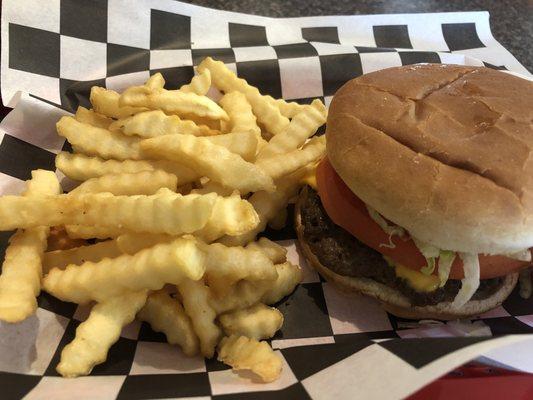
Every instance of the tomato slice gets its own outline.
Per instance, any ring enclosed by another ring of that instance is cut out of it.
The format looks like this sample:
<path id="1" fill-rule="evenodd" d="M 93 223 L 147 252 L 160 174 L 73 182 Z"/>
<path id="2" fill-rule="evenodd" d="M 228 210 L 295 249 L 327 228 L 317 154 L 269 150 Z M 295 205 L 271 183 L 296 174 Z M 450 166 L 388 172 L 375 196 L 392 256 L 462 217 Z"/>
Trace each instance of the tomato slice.
<path id="1" fill-rule="evenodd" d="M 427 264 L 425 259 L 411 238 L 401 238 L 395 235 L 389 239 L 389 235 L 370 217 L 364 202 L 355 195 L 339 176 L 325 157 L 317 168 L 316 176 L 319 196 L 327 213 L 334 223 L 345 229 L 365 244 L 396 262 L 412 269 L 419 270 Z M 531 263 L 500 256 L 479 255 L 481 279 L 487 279 L 506 275 L 530 264 Z M 463 273 L 462 262 L 460 258 L 456 257 L 450 273 L 450 279 L 463 279 Z M 391 241 L 395 244 L 395 248 L 385 247 Z"/>

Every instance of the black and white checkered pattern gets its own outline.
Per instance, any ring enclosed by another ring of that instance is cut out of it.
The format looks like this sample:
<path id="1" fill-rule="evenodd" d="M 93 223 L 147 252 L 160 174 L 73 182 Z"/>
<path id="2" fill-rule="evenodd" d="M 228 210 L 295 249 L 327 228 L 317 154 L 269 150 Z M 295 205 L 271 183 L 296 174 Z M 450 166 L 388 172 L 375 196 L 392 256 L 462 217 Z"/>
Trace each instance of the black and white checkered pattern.
<path id="1" fill-rule="evenodd" d="M 0 126 L 3 137 L 0 146 L 0 193 L 19 193 L 33 168 L 54 169 L 54 155 L 68 146 L 55 133 L 55 121 L 79 105 L 87 105 L 90 86 L 99 85 L 118 90 L 144 81 L 153 72 L 161 72 L 172 89 L 190 81 L 195 67 L 206 55 L 219 59 L 266 94 L 305 103 L 318 96 L 328 104 L 333 94 L 344 82 L 359 75 L 387 67 L 423 62 L 440 62 L 488 66 L 529 74 L 512 56 L 491 37 L 487 13 L 467 13 L 300 18 L 279 20 L 205 9 L 169 0 L 103 0 L 99 1 L 67 0 L 48 2 L 33 0 L 22 2 L 4 1 L 2 21 L 2 98 L 5 104 L 18 104 L 16 110 L 6 117 Z M 309 268 L 296 249 L 292 228 L 281 231 L 268 231 L 264 234 L 288 247 L 290 260 L 304 267 L 304 281 L 293 294 L 276 305 L 286 315 L 283 327 L 270 342 L 284 358 L 283 376 L 273 384 L 260 384 L 214 360 L 189 359 L 148 326 L 136 322 L 127 327 L 109 353 L 108 362 L 96 367 L 91 376 L 67 381 L 59 377 L 55 369 L 63 346 L 73 339 L 76 327 L 87 317 L 88 308 L 61 302 L 46 294 L 40 295 L 37 315 L 18 325 L 0 324 L 0 397 L 8 399 L 76 398 L 129 399 L 162 398 L 279 398 L 401 398 L 465 361 L 503 345 L 531 338 L 527 335 L 496 338 L 475 335 L 533 334 L 533 300 L 525 301 L 515 292 L 501 307 L 479 317 L 475 323 L 428 323 L 398 319 L 384 311 L 377 302 L 363 296 L 346 298 Z M 11 233 L 0 232 L 1 254 Z M 525 361 L 516 367 L 533 370 Z M 14 96 L 20 90 L 32 95 Z"/>

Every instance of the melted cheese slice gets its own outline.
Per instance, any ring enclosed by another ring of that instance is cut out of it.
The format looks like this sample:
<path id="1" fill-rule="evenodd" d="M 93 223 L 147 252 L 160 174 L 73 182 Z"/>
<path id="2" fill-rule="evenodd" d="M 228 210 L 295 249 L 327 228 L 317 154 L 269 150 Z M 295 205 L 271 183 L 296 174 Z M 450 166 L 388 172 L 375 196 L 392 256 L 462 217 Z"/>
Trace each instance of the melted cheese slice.
<path id="1" fill-rule="evenodd" d="M 317 185 L 317 183 L 315 171 L 314 169 L 313 172 L 303 177 L 301 182 L 303 183 L 301 184 L 306 184 L 310 186 L 315 190 L 318 190 Z"/>
<path id="2" fill-rule="evenodd" d="M 401 278 L 407 281 L 408 285 L 417 291 L 422 292 L 430 292 L 436 290 L 439 286 L 440 282 L 438 277 L 434 275 L 427 275 L 415 270 L 406 267 L 398 264 L 394 265 L 396 275 Z"/>

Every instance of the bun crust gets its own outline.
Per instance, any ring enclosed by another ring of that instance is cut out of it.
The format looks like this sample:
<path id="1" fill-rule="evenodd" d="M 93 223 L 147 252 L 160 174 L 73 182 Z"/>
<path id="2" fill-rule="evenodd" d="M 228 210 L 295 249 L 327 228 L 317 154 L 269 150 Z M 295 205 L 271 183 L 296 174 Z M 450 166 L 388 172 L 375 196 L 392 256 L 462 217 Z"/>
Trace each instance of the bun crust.
<path id="1" fill-rule="evenodd" d="M 533 246 L 533 156 L 533 82 L 483 67 L 428 64 L 391 68 L 364 75 L 347 83 L 336 93 L 330 106 L 327 124 L 327 155 L 336 171 L 355 194 L 389 220 L 405 228 L 416 238 L 444 249 L 463 252 L 493 254 L 509 253 Z"/>
<path id="2" fill-rule="evenodd" d="M 518 273 L 507 275 L 501 288 L 489 298 L 482 300 L 471 300 L 459 309 L 453 308 L 450 302 L 444 302 L 429 306 L 412 306 L 407 298 L 397 290 L 369 278 L 356 278 L 340 275 L 323 266 L 310 248 L 305 239 L 301 219 L 300 209 L 302 201 L 301 195 L 296 205 L 295 216 L 295 224 L 300 248 L 312 267 L 344 293 L 353 294 L 363 294 L 379 300 L 387 311 L 399 317 L 414 319 L 428 319 L 451 320 L 476 316 L 497 307 L 510 295 L 517 283 Z"/>

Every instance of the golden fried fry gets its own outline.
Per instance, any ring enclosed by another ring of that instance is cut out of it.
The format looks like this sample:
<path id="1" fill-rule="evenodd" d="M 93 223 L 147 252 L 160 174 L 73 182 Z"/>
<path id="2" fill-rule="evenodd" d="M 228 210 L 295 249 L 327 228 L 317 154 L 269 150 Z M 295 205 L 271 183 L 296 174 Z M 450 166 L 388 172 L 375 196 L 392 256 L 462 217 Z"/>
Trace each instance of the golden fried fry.
<path id="1" fill-rule="evenodd" d="M 69 237 L 64 227 L 51 227 L 47 242 L 47 251 L 65 250 L 86 245 L 86 241 L 81 239 L 74 239 Z"/>
<path id="2" fill-rule="evenodd" d="M 309 164 L 313 164 L 320 159 L 324 157 L 326 149 L 325 135 L 311 139 L 301 150 L 294 150 L 285 154 L 277 154 L 267 158 L 263 158 L 257 161 L 255 165 L 261 169 L 275 180 L 276 180 L 301 168 Z"/>
<path id="3" fill-rule="evenodd" d="M 286 130 L 282 133 L 273 137 L 265 147 L 260 152 L 257 156 L 258 161 L 278 154 L 288 153 L 301 147 L 309 137 L 315 134 L 318 128 L 326 122 L 326 111 L 325 107 L 319 99 L 313 101 L 311 105 L 306 107 L 292 119 Z"/>
<path id="4" fill-rule="evenodd" d="M 121 235 L 128 233 L 129 231 L 119 227 L 114 227 L 98 225 L 66 225 L 65 228 L 67 234 L 70 239 L 103 239 L 116 238 Z"/>
<path id="5" fill-rule="evenodd" d="M 11 238 L 7 249 L 0 279 L 0 320 L 8 322 L 18 322 L 23 320 L 34 313 L 37 307 L 36 296 L 40 293 L 41 262 L 46 243 L 46 238 L 48 230 L 45 226 L 31 229 L 17 231 Z"/>
<path id="6" fill-rule="evenodd" d="M 301 269 L 287 261 L 287 249 L 265 238 L 252 241 L 268 225 L 279 228 L 287 222 L 287 205 L 305 181 L 312 180 L 318 159 L 325 154 L 325 137 L 309 139 L 326 120 L 327 111 L 319 99 L 306 106 L 265 95 L 229 70 L 223 63 L 207 58 L 198 66 L 195 78 L 178 90 L 166 90 L 162 73 L 153 74 L 142 86 L 129 87 L 123 94 L 95 86 L 91 91 L 92 109 L 79 107 L 74 117 L 62 117 L 57 124 L 58 134 L 69 141 L 75 154 L 60 152 L 56 157 L 56 167 L 70 178 L 84 182 L 69 193 L 64 195 L 53 172 L 35 171 L 24 196 L 0 196 L 0 231 L 18 229 L 7 249 L 0 281 L 0 320 L 17 322 L 34 312 L 37 305 L 35 297 L 42 288 L 60 300 L 81 304 L 97 301 L 87 320 L 78 327 L 75 339 L 63 349 L 57 371 L 66 378 L 89 374 L 94 366 L 105 361 L 110 347 L 118 340 L 122 328 L 137 316 L 165 334 L 170 343 L 180 345 L 185 354 L 212 357 L 218 343 L 218 358 L 236 369 L 250 369 L 268 383 L 280 376 L 282 360 L 267 343 L 257 341 L 273 337 L 284 321 L 279 310 L 266 306 L 281 301 L 303 279 Z M 206 96 L 212 85 L 224 92 L 219 105 Z M 93 244 L 74 238 L 111 239 Z M 55 237 L 47 239 L 51 228 Z"/>
<path id="7" fill-rule="evenodd" d="M 274 304 L 281 300 L 285 296 L 289 295 L 302 280 L 302 272 L 299 266 L 286 261 L 285 263 L 275 265 L 278 276 L 276 280 L 261 297 L 261 302 L 268 304 Z"/>
<path id="8" fill-rule="evenodd" d="M 261 138 L 261 131 L 257 124 L 257 120 L 252 111 L 252 107 L 247 100 L 245 95 L 240 92 L 234 91 L 235 92 L 226 93 L 219 102 L 222 107 L 227 113 L 230 119 L 229 122 L 231 132 L 236 132 L 251 131 L 259 138 Z M 207 68 L 205 71 L 209 71 Z"/>
<path id="9" fill-rule="evenodd" d="M 165 80 L 162 74 L 158 72 L 158 73 L 151 75 L 149 79 L 145 82 L 145 86 L 151 89 L 159 89 L 164 88 L 165 82 Z"/>
<path id="10" fill-rule="evenodd" d="M 210 304 L 217 314 L 220 314 L 235 310 L 246 308 L 261 302 L 268 304 L 275 304 L 283 298 L 291 293 L 302 279 L 302 273 L 300 267 L 288 262 L 280 264 L 276 264 L 275 268 L 278 275 L 275 281 L 252 281 L 242 280 L 233 285 L 228 293 L 220 297 L 213 296 Z"/>
<path id="11" fill-rule="evenodd" d="M 78 122 L 88 124 L 99 128 L 108 129 L 113 120 L 105 115 L 99 114 L 92 110 L 87 109 L 81 106 L 79 106 L 74 117 Z"/>
<path id="12" fill-rule="evenodd" d="M 57 168 L 70 178 L 75 180 L 82 181 L 101 176 L 110 174 L 133 173 L 144 171 L 153 171 L 158 169 L 176 175 L 180 185 L 195 181 L 199 176 L 196 172 L 180 164 L 166 160 L 159 160 L 155 161 L 151 160 L 126 160 L 122 161 L 112 160 L 106 160 L 96 157 L 91 157 L 79 154 L 73 154 L 65 152 L 60 152 L 56 157 L 55 163 Z"/>
<path id="13" fill-rule="evenodd" d="M 91 245 L 78 247 L 65 250 L 58 250 L 45 252 L 43 259 L 43 272 L 45 274 L 53 268 L 63 269 L 69 265 L 80 265 L 88 261 L 97 262 L 105 258 L 112 258 L 120 256 L 122 252 L 117 245 L 116 240 L 109 240 Z"/>
<path id="14" fill-rule="evenodd" d="M 244 160 L 249 161 L 253 160 L 255 157 L 258 141 L 257 137 L 252 131 L 246 131 L 242 132 L 233 132 L 216 136 L 205 137 L 205 139 L 216 145 L 224 147 L 232 153 L 240 155 Z"/>
<path id="15" fill-rule="evenodd" d="M 274 192 L 259 191 L 253 194 L 248 200 L 253 206 L 259 217 L 259 224 L 255 229 L 238 236 L 226 236 L 220 239 L 221 243 L 232 246 L 237 245 L 245 245 L 254 240 L 257 234 L 265 229 L 268 221 L 275 217 L 278 212 L 287 205 L 289 199 L 295 195 L 296 191 L 291 193 L 279 190 L 280 185 L 278 185 L 277 190 Z"/>
<path id="16" fill-rule="evenodd" d="M 210 292 L 208 287 L 204 285 L 202 281 L 195 281 L 187 279 L 178 284 L 178 290 L 181 295 L 185 311 L 191 320 L 195 331 L 199 338 L 201 354 L 208 358 L 213 357 L 215 348 L 221 335 L 221 330 L 215 323 L 216 313 L 210 305 Z"/>
<path id="17" fill-rule="evenodd" d="M 198 125 L 194 122 L 189 120 L 184 120 L 176 115 L 168 116 L 160 110 L 153 110 L 140 113 L 128 118 L 118 120 L 112 123 L 109 128 L 111 130 L 120 130 L 125 134 L 129 136 L 134 135 L 145 138 L 149 138 L 171 134 L 190 134 L 196 136 L 211 136 L 220 134 L 218 130 L 213 130 L 204 125 Z"/>
<path id="18" fill-rule="evenodd" d="M 201 117 L 197 115 L 190 113 L 185 113 L 181 115 L 182 119 L 190 121 L 203 128 L 208 128 L 217 134 L 219 134 L 222 132 L 221 127 L 221 123 L 225 121 L 217 119 L 211 119 L 207 117 Z M 207 134 L 203 136 L 208 136 Z"/>
<path id="19" fill-rule="evenodd" d="M 283 99 L 276 99 L 272 97 L 267 95 L 268 96 L 264 96 L 268 102 L 277 107 L 280 111 L 282 115 L 288 118 L 293 118 L 297 114 L 302 111 L 303 111 L 306 106 L 295 102 L 288 102 Z"/>
<path id="20" fill-rule="evenodd" d="M 119 133 L 96 127 L 79 122 L 73 118 L 64 116 L 57 124 L 57 130 L 59 135 L 64 137 L 74 146 L 78 152 L 93 156 L 99 156 L 106 159 L 113 158 L 113 159 L 122 160 L 128 159 L 139 160 L 143 158 L 139 148 L 140 139 L 123 135 Z"/>
<path id="21" fill-rule="evenodd" d="M 145 107 L 151 109 L 159 109 L 170 114 L 191 114 L 217 120 L 229 120 L 228 116 L 224 110 L 213 101 L 205 96 L 200 96 L 194 93 L 188 93 L 177 90 L 151 89 L 145 86 L 135 86 L 129 88 L 121 94 L 119 101 L 120 106 L 124 106 Z"/>
<path id="22" fill-rule="evenodd" d="M 116 238 L 117 245 L 121 252 L 132 255 L 138 252 L 143 249 L 151 247 L 161 243 L 167 243 L 176 239 L 176 237 L 171 235 L 163 234 L 135 233 L 128 233 L 120 236 Z"/>
<path id="23" fill-rule="evenodd" d="M 194 93 L 201 96 L 205 96 L 208 92 L 210 88 L 211 84 L 211 76 L 209 70 L 205 70 L 200 73 L 196 75 L 192 78 L 190 83 L 185 85 L 181 86 L 179 90 L 183 92 L 190 93 Z"/>
<path id="24" fill-rule="evenodd" d="M 83 304 L 93 300 L 102 301 L 129 291 L 136 291 L 144 289 L 157 290 L 161 289 L 166 283 L 179 284 L 185 279 L 198 280 L 203 276 L 205 269 L 205 254 L 195 240 L 191 238 L 187 239 L 180 238 L 168 243 L 163 243 L 140 251 L 133 255 L 124 255 L 111 259 L 104 259 L 96 263 L 86 262 L 79 266 L 73 265 L 66 266 L 66 270 L 52 269 L 43 280 L 43 288 L 49 293 L 62 300 Z"/>
<path id="25" fill-rule="evenodd" d="M 257 191 L 247 200 L 252 204 L 258 215 L 260 221 L 255 229 L 245 234 L 237 236 L 226 236 L 220 239 L 220 242 L 226 245 L 244 245 L 254 240 L 255 236 L 260 232 L 264 230 L 268 222 L 277 215 L 280 210 L 286 207 L 290 199 L 296 195 L 301 183 L 301 179 L 307 172 L 309 167 L 299 170 L 292 174 L 288 175 L 278 182 L 276 182 L 276 192 Z"/>
<path id="26" fill-rule="evenodd" d="M 106 361 L 108 350 L 119 338 L 123 327 L 133 321 L 138 310 L 142 308 L 146 300 L 147 291 L 142 291 L 125 294 L 95 305 L 92 309 L 88 319 L 78 326 L 75 339 L 64 348 L 61 354 L 61 360 L 56 369 L 63 377 L 74 377 L 88 375 L 94 366 Z"/>
<path id="27" fill-rule="evenodd" d="M 177 187 L 177 177 L 161 170 L 155 170 L 153 171 L 143 171 L 135 173 L 111 174 L 89 179 L 70 192 L 69 195 L 77 195 L 85 193 L 92 193 L 109 192 L 116 196 L 125 195 L 153 195 L 163 187 L 175 191 Z"/>
<path id="28" fill-rule="evenodd" d="M 236 189 L 243 193 L 260 190 L 274 190 L 272 179 L 254 165 L 245 161 L 239 156 L 230 152 L 224 147 L 215 145 L 204 138 L 200 138 L 189 135 L 177 135 L 171 136 L 167 135 L 142 141 L 141 147 L 148 155 L 163 157 L 170 160 L 177 160 L 201 174 L 230 188 Z"/>
<path id="29" fill-rule="evenodd" d="M 165 291 L 158 291 L 149 295 L 145 305 L 137 315 L 137 318 L 150 324 L 151 328 L 155 331 L 164 333 L 169 344 L 179 345 L 187 356 L 193 356 L 199 353 L 199 340 L 193 328 L 192 322 L 185 312 L 179 301 L 170 297 Z"/>
<path id="30" fill-rule="evenodd" d="M 195 232 L 196 236 L 208 242 L 213 241 L 221 237 L 225 234 L 232 235 L 240 235 L 236 232 L 248 231 L 252 230 L 259 222 L 258 217 L 252 205 L 235 193 L 228 197 L 218 197 L 214 205 L 212 213 L 207 223 L 202 229 Z"/>
<path id="31" fill-rule="evenodd" d="M 230 121 L 220 121 L 220 132 L 224 134 L 225 133 L 230 133 L 231 130 Z"/>
<path id="32" fill-rule="evenodd" d="M 106 224 L 105 226 L 140 232 L 165 233 L 177 235 L 196 231 L 203 228 L 209 220 L 218 197 L 216 194 L 183 196 L 169 191 L 164 193 L 160 192 L 150 196 L 139 195 L 135 196 L 114 196 L 109 193 L 93 193 L 78 195 L 62 195 L 39 198 L 27 198 L 16 196 L 8 196 L 0 197 L 0 229 L 8 230 L 20 227 L 29 228 L 43 225 L 52 226 L 67 224 L 78 225 L 87 225 Z M 248 231 L 257 224 L 257 218 L 251 222 L 246 220 L 242 225 L 232 227 L 230 234 Z M 252 206 L 244 200 L 238 204 L 244 211 L 253 215 Z"/>
<path id="33" fill-rule="evenodd" d="M 286 260 L 287 252 L 286 248 L 272 241 L 265 237 L 262 237 L 257 241 L 249 243 L 245 248 L 248 249 L 254 249 L 262 251 L 274 264 L 284 263 Z"/>
<path id="34" fill-rule="evenodd" d="M 198 194 L 206 194 L 214 192 L 223 197 L 231 196 L 234 192 L 238 194 L 238 191 L 233 190 L 235 189 L 228 188 L 217 182 L 209 181 L 203 184 L 201 188 L 193 189 L 192 188 L 191 193 Z"/>
<path id="35" fill-rule="evenodd" d="M 117 92 L 100 87 L 95 86 L 91 88 L 90 101 L 95 112 L 113 118 L 123 118 L 148 110 L 143 107 L 125 107 L 119 106 L 119 98 L 120 96 Z"/>
<path id="36" fill-rule="evenodd" d="M 53 171 L 39 169 L 31 171 L 31 179 L 26 182 L 26 188 L 24 192 L 23 191 L 23 196 L 31 198 L 36 197 L 44 196 L 55 195 L 62 193 L 62 189 L 59 182 L 57 177 Z"/>
<path id="37" fill-rule="evenodd" d="M 31 229 L 19 230 L 11 237 L 7 248 L 0 278 L 0 320 L 11 322 L 18 322 L 23 320 L 34 313 L 37 307 L 36 297 L 41 290 L 42 262 L 43 254 L 47 244 L 47 238 L 49 231 L 48 227 L 39 226 Z M 27 183 L 27 188 L 24 195 L 28 197 L 33 197 L 57 194 L 61 191 L 56 175 L 52 171 L 36 170 L 32 172 L 32 180 Z"/>
<path id="38" fill-rule="evenodd" d="M 244 279 L 251 281 L 274 281 L 277 277 L 277 273 L 273 263 L 262 251 L 253 248 L 233 247 L 227 247 L 218 243 L 214 243 L 203 247 L 207 255 L 206 266 L 206 277 L 208 285 L 212 289 L 218 294 L 227 293 L 232 285 L 238 281 Z"/>
<path id="39" fill-rule="evenodd" d="M 275 380 L 280 376 L 282 368 L 282 361 L 279 355 L 274 352 L 267 342 L 262 342 L 242 336 L 232 335 L 233 336 L 223 338 L 218 347 L 218 360 L 230 366 L 235 370 L 249 369 L 260 377 L 265 382 L 271 382 Z"/>
<path id="40" fill-rule="evenodd" d="M 257 150 L 260 151 L 268 144 L 268 141 L 263 138 L 263 136 L 262 136 L 258 138 L 258 141 Z"/>
<path id="41" fill-rule="evenodd" d="M 282 116 L 278 108 L 267 100 L 260 94 L 258 89 L 249 85 L 245 80 L 239 78 L 220 61 L 215 61 L 209 57 L 202 61 L 197 70 L 201 72 L 207 69 L 211 72 L 212 81 L 215 86 L 226 93 L 237 91 L 241 92 L 245 95 L 253 110 L 259 122 L 262 123 L 269 132 L 275 135 L 284 131 L 289 124 L 288 118 Z"/>
<path id="42" fill-rule="evenodd" d="M 215 310 L 218 315 L 235 310 L 249 307 L 261 301 L 262 295 L 263 297 L 269 287 L 273 285 L 273 281 L 256 281 L 256 282 L 241 280 L 229 288 L 229 291 L 221 296 L 217 296 L 213 291 L 210 301 L 211 307 Z"/>
<path id="43" fill-rule="evenodd" d="M 219 316 L 219 321 L 225 334 L 229 336 L 234 335 L 245 336 L 252 339 L 259 340 L 271 338 L 281 328 L 284 319 L 282 314 L 278 309 L 259 303 L 251 307 L 227 313 Z"/>

